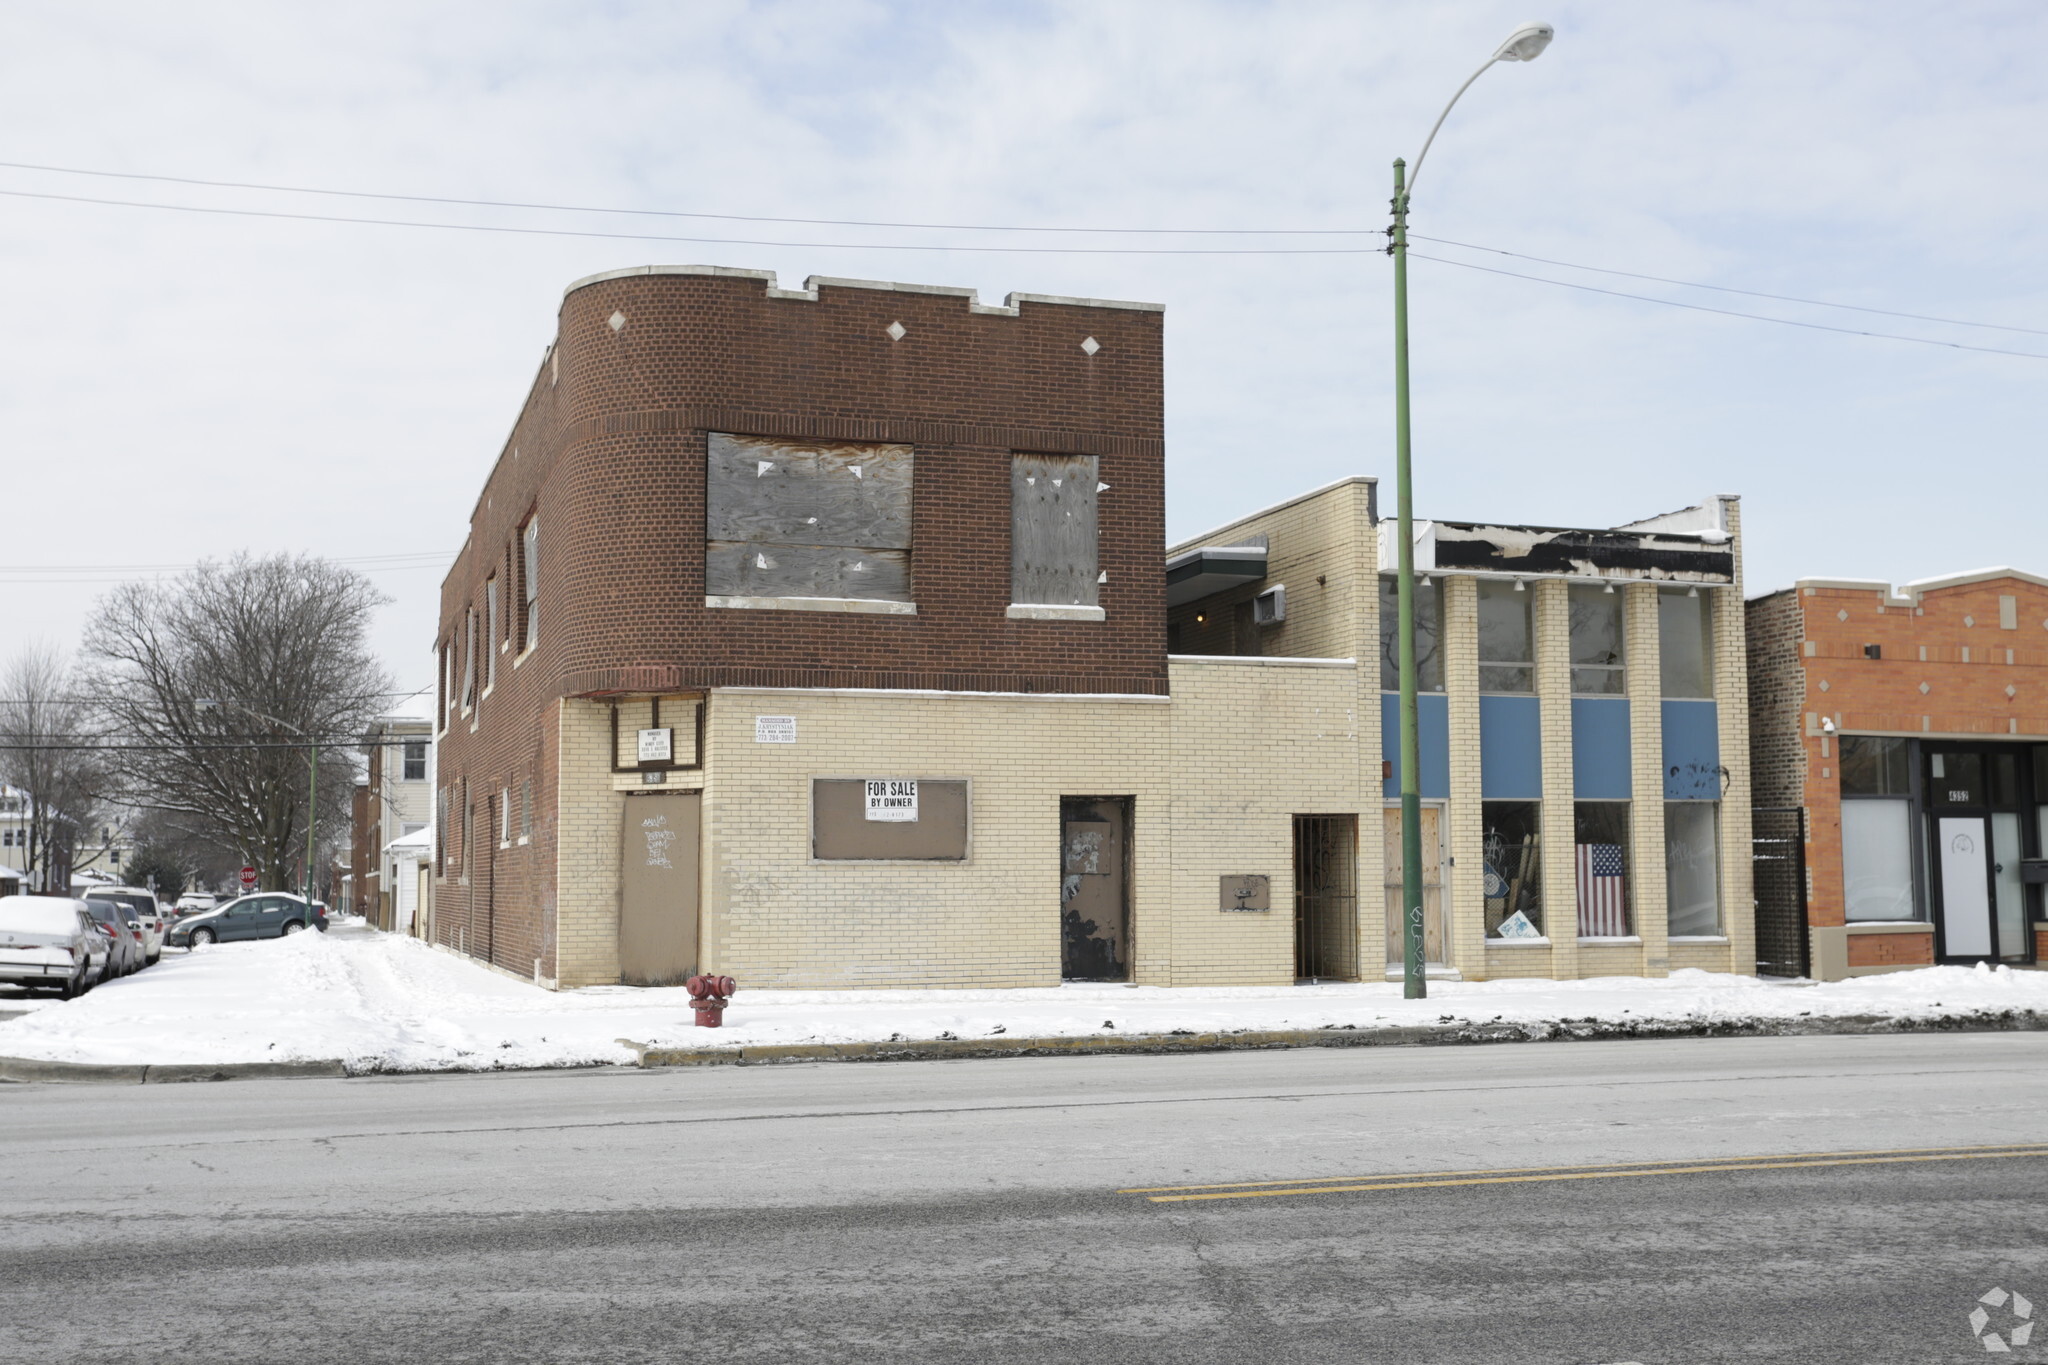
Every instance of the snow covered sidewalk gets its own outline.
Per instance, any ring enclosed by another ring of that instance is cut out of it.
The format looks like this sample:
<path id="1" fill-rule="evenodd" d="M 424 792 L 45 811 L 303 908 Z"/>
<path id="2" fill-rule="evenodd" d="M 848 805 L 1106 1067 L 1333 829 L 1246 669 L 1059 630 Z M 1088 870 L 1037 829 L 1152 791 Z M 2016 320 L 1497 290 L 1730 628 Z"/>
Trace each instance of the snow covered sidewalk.
<path id="1" fill-rule="evenodd" d="M 1946 966 L 1813 987 L 1683 970 L 1665 979 L 1607 978 L 1584 981 L 1432 982 L 1428 1000 L 1404 1001 L 1398 982 L 1259 988 L 1167 988 L 1084 985 L 1000 991 L 749 991 L 742 980 L 722 1030 L 696 1029 L 682 989 L 593 988 L 553 993 L 492 972 L 411 939 L 355 926 L 329 932 L 173 954 L 146 972 L 96 988 L 78 1000 L 0 998 L 0 1009 L 29 1011 L 0 1025 L 0 1058 L 124 1066 L 340 1061 L 349 1072 L 501 1069 L 635 1063 L 640 1053 L 621 1039 L 662 1051 L 928 1041 L 1006 1043 L 1025 1038 L 1094 1039 L 1342 1030 L 1357 1035 L 1422 1026 L 1470 1027 L 1484 1036 L 1563 1036 L 1618 1032 L 1805 1030 L 1874 1018 L 1934 1026 L 1988 1024 L 2035 1016 L 2048 1025 L 2048 973 Z"/>

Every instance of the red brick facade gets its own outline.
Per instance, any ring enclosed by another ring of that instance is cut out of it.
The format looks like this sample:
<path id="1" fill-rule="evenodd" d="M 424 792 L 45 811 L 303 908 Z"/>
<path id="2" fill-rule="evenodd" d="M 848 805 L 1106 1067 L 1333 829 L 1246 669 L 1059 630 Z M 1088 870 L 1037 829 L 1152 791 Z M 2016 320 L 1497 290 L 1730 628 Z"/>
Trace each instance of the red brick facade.
<path id="1" fill-rule="evenodd" d="M 1156 308 L 1021 297 L 1004 309 L 975 305 L 968 291 L 818 281 L 810 292 L 777 290 L 758 272 L 650 273 L 636 270 L 573 285 L 561 308 L 558 335 L 472 515 L 469 538 L 444 584 L 439 643 L 450 654 L 437 707 L 439 791 L 446 804 L 433 915 L 436 937 L 523 975 L 553 976 L 555 710 L 563 697 L 690 691 L 732 685 L 1150 694 L 1165 692 L 1162 316 Z M 705 461 L 708 434 L 906 443 L 914 449 L 912 577 L 915 615 L 721 609 L 705 605 Z M 1103 621 L 1009 620 L 1011 456 L 1017 452 L 1095 455 L 1100 461 L 1099 548 Z M 485 696 L 485 655 L 479 654 L 474 713 L 460 706 L 465 610 L 485 613 L 485 581 L 495 572 L 500 588 L 496 681 Z M 538 523 L 538 632 L 529 652 L 522 634 L 521 527 Z M 526 783 L 534 789 L 532 833 L 523 830 Z"/>
<path id="2" fill-rule="evenodd" d="M 1808 925 L 1825 930 L 1846 923 L 1839 754 L 1842 735 L 1894 736 L 1912 740 L 2021 743 L 2048 739 L 2048 583 L 2010 571 L 1989 571 L 1911 585 L 1900 595 L 1884 584 L 1813 580 L 1747 603 L 1752 733 L 1752 780 L 1758 805 L 1803 805 L 1807 814 Z M 1891 935 L 1856 934 L 1847 940 L 1848 964 L 1854 970 L 1932 962 L 1933 938 L 1923 933 Z"/>

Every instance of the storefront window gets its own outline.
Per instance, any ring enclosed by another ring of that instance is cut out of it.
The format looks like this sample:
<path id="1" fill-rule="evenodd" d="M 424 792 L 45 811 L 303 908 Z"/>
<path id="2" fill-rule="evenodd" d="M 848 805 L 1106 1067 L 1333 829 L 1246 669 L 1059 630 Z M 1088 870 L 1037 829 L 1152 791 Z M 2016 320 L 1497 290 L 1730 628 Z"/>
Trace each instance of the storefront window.
<path id="1" fill-rule="evenodd" d="M 1899 738 L 1844 735 L 1839 738 L 1840 791 L 1843 796 L 1907 796 L 1909 791 L 1907 740 Z"/>
<path id="2" fill-rule="evenodd" d="M 1611 586 L 1573 585 L 1569 591 L 1569 616 L 1568 629 L 1573 693 L 1583 695 L 1618 695 L 1624 692 L 1624 643 L 1622 609 L 1623 595 Z"/>
<path id="3" fill-rule="evenodd" d="M 1661 694 L 1664 698 L 1691 699 L 1712 699 L 1713 693 L 1711 626 L 1712 595 L 1695 588 L 1665 588 L 1658 591 Z"/>
<path id="4" fill-rule="evenodd" d="M 1722 932 L 1719 895 L 1718 801 L 1672 801 L 1665 804 L 1665 835 L 1668 918 L 1668 934 L 1677 937 L 1719 936 Z"/>
<path id="5" fill-rule="evenodd" d="M 1582 937 L 1617 937 L 1631 935 L 1629 883 L 1629 803 L 1624 801 L 1580 801 L 1574 806 L 1575 878 L 1577 893 L 1578 935 Z"/>
<path id="6" fill-rule="evenodd" d="M 1478 642 L 1480 691 L 1493 693 L 1531 693 L 1534 689 L 1530 594 L 1523 583 L 1484 579 L 1478 582 Z"/>
<path id="7" fill-rule="evenodd" d="M 1441 586 L 1439 580 L 1418 578 L 1414 589 L 1417 685 L 1418 691 L 1442 691 L 1443 687 L 1439 634 L 1441 615 Z M 1397 580 L 1390 575 L 1380 577 L 1379 639 L 1381 658 L 1381 690 L 1399 691 L 1398 599 Z"/>
<path id="8" fill-rule="evenodd" d="M 1856 799 L 1841 802 L 1843 868 L 1846 918 L 1850 921 L 1909 921 L 1917 919 L 1912 878 L 1909 802 L 1902 799 Z"/>
<path id="9" fill-rule="evenodd" d="M 1545 933 L 1541 893 L 1539 802 L 1483 802 L 1485 868 L 1483 872 L 1487 937 L 1509 939 L 1535 937 Z"/>

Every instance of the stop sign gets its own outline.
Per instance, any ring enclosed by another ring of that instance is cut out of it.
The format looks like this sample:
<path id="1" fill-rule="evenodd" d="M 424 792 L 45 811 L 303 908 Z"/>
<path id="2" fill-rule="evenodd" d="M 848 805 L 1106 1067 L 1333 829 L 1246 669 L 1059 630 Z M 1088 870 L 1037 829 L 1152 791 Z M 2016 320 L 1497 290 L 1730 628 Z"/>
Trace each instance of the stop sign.
<path id="1" fill-rule="evenodd" d="M 257 882 L 257 871 L 254 867 L 245 866 L 240 869 L 240 884 L 245 891 L 254 888 Z"/>

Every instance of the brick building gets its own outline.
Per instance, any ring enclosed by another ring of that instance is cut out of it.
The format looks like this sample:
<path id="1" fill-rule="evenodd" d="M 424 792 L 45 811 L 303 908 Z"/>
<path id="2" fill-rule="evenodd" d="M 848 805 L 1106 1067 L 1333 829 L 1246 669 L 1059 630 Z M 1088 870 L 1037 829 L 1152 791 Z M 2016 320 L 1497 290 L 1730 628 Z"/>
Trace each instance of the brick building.
<path id="1" fill-rule="evenodd" d="M 710 968 L 757 986 L 1024 986 L 1082 977 L 1202 985 L 1380 974 L 1385 932 L 1372 886 L 1383 885 L 1382 535 L 1370 479 L 1345 480 L 1163 553 L 1162 315 L 1157 306 L 1026 295 L 984 306 L 967 290 L 823 279 L 786 291 L 761 271 L 652 266 L 579 280 L 565 293 L 558 333 L 472 515 L 470 535 L 444 585 L 440 629 L 433 937 L 544 984 L 661 983 Z M 1440 975 L 1567 975 L 1750 967 L 1744 778 L 1726 755 L 1747 752 L 1739 615 L 1739 531 L 1731 498 L 1610 532 L 1434 523 L 1426 534 L 1443 660 L 1423 776 L 1439 831 L 1433 964 Z M 1604 860 L 1584 933 L 1572 858 L 1536 855 L 1573 847 Z M 1678 641 L 1691 691 L 1660 690 L 1660 629 Z"/>
<path id="2" fill-rule="evenodd" d="M 1754 779 L 1758 806 L 1798 810 L 1803 820 L 1804 894 L 1765 904 L 1759 936 L 1806 957 L 1787 964 L 1828 980 L 1945 962 L 2034 963 L 2043 947 L 2041 861 L 2048 817 L 2048 579 L 2003 567 L 1919 581 L 1895 590 L 1885 582 L 1812 578 L 1747 603 Z"/>

